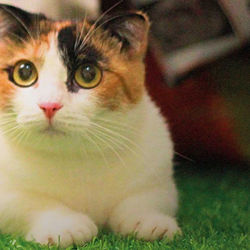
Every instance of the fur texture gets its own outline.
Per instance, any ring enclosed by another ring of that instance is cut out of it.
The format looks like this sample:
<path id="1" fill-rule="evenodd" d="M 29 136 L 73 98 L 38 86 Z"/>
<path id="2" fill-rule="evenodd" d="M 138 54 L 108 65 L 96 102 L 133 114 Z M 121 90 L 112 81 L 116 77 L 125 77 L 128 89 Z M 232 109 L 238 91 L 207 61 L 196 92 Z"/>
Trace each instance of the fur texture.
<path id="1" fill-rule="evenodd" d="M 165 122 L 155 105 L 151 100 L 144 87 L 144 58 L 147 46 L 147 35 L 149 27 L 148 17 L 141 13 L 130 13 L 113 17 L 108 20 L 91 24 L 87 20 L 71 21 L 52 21 L 41 15 L 31 14 L 9 6 L 1 5 L 0 14 L 1 33 L 0 48 L 0 149 L 0 230 L 5 233 L 17 233 L 41 243 L 57 243 L 60 235 L 60 245 L 67 246 L 74 243 L 83 244 L 97 234 L 99 226 L 107 226 L 115 232 L 125 235 L 136 232 L 137 237 L 150 240 L 167 236 L 171 238 L 179 230 L 174 216 L 177 208 L 177 193 L 172 174 L 173 145 Z M 87 62 L 95 64 L 102 70 L 102 81 L 95 89 L 81 89 L 72 77 L 78 66 Z M 11 79 L 15 63 L 23 59 L 31 61 L 37 69 L 39 77 L 35 84 L 28 88 L 17 87 Z M 59 103 L 62 107 L 55 115 L 52 121 L 48 121 L 40 107 L 40 103 Z"/>

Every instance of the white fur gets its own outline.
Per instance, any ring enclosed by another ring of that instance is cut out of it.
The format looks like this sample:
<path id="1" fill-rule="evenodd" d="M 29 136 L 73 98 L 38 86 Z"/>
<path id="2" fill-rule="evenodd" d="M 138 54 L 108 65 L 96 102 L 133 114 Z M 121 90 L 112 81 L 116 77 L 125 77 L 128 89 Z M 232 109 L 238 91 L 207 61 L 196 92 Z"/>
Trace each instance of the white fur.
<path id="1" fill-rule="evenodd" d="M 15 109 L 14 118 L 9 118 L 10 127 L 17 126 L 16 131 L 8 132 L 9 127 L 0 125 L 0 230 L 5 233 L 21 233 L 28 239 L 33 239 L 42 243 L 57 243 L 59 238 L 61 246 L 67 246 L 73 243 L 82 244 L 97 234 L 97 226 L 109 226 L 113 231 L 125 235 L 136 231 L 137 237 L 151 240 L 165 236 L 172 237 L 179 229 L 174 218 L 177 207 L 177 193 L 172 175 L 173 145 L 164 120 L 159 111 L 146 92 L 140 102 L 131 109 L 121 112 L 101 109 L 91 90 L 82 90 L 77 93 L 69 93 L 66 88 L 66 70 L 63 65 L 56 50 L 56 42 L 52 39 L 50 50 L 47 52 L 43 67 L 40 69 L 38 86 L 25 89 L 19 89 L 13 101 Z M 63 103 L 63 108 L 56 114 L 53 123 L 56 131 L 44 131 L 48 126 L 48 122 L 38 104 L 50 101 Z M 0 124 L 5 119 L 4 115 L 0 115 Z"/>

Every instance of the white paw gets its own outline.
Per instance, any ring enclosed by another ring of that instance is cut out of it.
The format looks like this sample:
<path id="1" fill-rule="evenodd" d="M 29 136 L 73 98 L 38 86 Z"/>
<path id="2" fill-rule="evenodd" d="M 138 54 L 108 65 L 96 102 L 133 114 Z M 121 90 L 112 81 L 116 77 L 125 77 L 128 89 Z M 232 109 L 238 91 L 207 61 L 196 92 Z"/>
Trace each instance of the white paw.
<path id="1" fill-rule="evenodd" d="M 118 218 L 111 220 L 111 226 L 114 231 L 123 235 L 135 234 L 137 238 L 141 239 L 150 240 L 160 239 L 166 237 L 170 238 L 171 240 L 176 233 L 181 233 L 181 230 L 179 228 L 175 219 L 166 215 L 158 213 L 147 213 L 143 214 L 137 215 L 132 215 L 128 217 L 124 217 L 120 216 Z"/>
<path id="2" fill-rule="evenodd" d="M 42 244 L 58 244 L 62 247 L 66 247 L 73 244 L 82 245 L 86 242 L 90 241 L 94 236 L 96 236 L 98 231 L 96 226 L 92 220 L 88 217 L 82 214 L 69 211 L 54 210 L 50 211 L 44 212 L 34 219 L 31 229 L 26 236 L 26 240 L 33 240 Z"/>

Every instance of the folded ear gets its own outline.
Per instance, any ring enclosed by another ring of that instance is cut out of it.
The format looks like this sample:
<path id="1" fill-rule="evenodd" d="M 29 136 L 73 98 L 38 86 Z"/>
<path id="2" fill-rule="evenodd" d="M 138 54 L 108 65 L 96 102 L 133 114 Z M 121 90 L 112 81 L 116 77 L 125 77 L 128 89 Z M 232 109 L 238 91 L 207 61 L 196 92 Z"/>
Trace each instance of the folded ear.
<path id="1" fill-rule="evenodd" d="M 9 5 L 1 4 L 0 5 L 0 38 L 11 35 L 14 39 L 15 36 L 21 38 L 19 39 L 27 37 L 25 36 L 30 36 L 30 32 L 31 32 L 33 27 L 34 27 L 35 22 L 40 19 L 45 17 L 41 15 L 38 15 L 30 13 L 18 8 Z"/>
<path id="2" fill-rule="evenodd" d="M 148 32 L 150 24 L 149 20 L 146 14 L 139 12 L 123 14 L 112 17 L 104 24 L 104 28 L 109 30 L 112 36 L 116 37 L 121 43 L 121 52 L 128 53 L 129 57 L 138 56 L 144 56 L 147 48 L 148 40 Z"/>

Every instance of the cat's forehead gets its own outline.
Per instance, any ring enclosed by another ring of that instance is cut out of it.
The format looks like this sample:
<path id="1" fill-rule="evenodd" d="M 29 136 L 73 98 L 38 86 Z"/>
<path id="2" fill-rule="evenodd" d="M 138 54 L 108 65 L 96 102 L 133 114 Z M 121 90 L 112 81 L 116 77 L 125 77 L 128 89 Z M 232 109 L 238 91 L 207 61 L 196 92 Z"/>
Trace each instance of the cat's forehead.
<path id="1" fill-rule="evenodd" d="M 58 45 L 58 49 L 63 56 L 64 57 L 70 57 L 68 61 L 72 61 L 71 62 L 87 57 L 91 60 L 104 60 L 104 56 L 105 48 L 109 43 L 110 37 L 103 35 L 103 31 L 99 29 L 95 25 L 90 23 L 86 20 L 72 21 L 66 21 L 58 22 L 47 20 L 40 22 L 38 29 L 38 35 L 36 39 L 38 43 L 43 42 L 47 43 L 49 48 L 51 43 L 55 38 Z M 107 49 L 111 50 L 110 49 L 109 45 Z M 106 46 L 103 44 L 107 43 Z"/>
<path id="2" fill-rule="evenodd" d="M 71 67 L 77 66 L 77 65 L 82 63 L 83 60 L 86 60 L 94 62 L 99 61 L 97 62 L 104 63 L 108 58 L 104 55 L 105 53 L 104 47 L 103 45 L 105 41 L 103 39 L 101 40 L 100 32 L 99 32 L 92 26 L 85 21 L 84 23 L 72 23 L 66 26 L 58 26 L 60 27 L 57 31 L 58 48 L 61 52 L 66 63 L 71 63 Z"/>
<path id="3" fill-rule="evenodd" d="M 99 27 L 94 24 L 89 22 L 85 19 L 76 21 L 69 20 L 63 21 L 55 21 L 47 19 L 43 19 L 39 20 L 35 20 L 32 26 L 24 33 L 19 33 L 14 30 L 13 31 L 9 30 L 8 33 L 9 35 L 5 37 L 5 43 L 3 44 L 5 51 L 6 49 L 11 53 L 5 53 L 8 58 L 15 60 L 19 57 L 27 56 L 35 60 L 39 60 L 46 56 L 46 53 L 50 50 L 51 44 L 57 43 L 57 50 L 58 50 L 65 64 L 70 67 L 74 67 L 80 64 L 82 60 L 88 59 L 90 61 L 104 63 L 108 58 L 110 52 L 115 51 L 117 46 L 113 46 L 112 39 Z M 15 47 L 15 53 L 13 53 L 13 47 Z M 73 65 L 67 65 L 71 63 Z"/>

